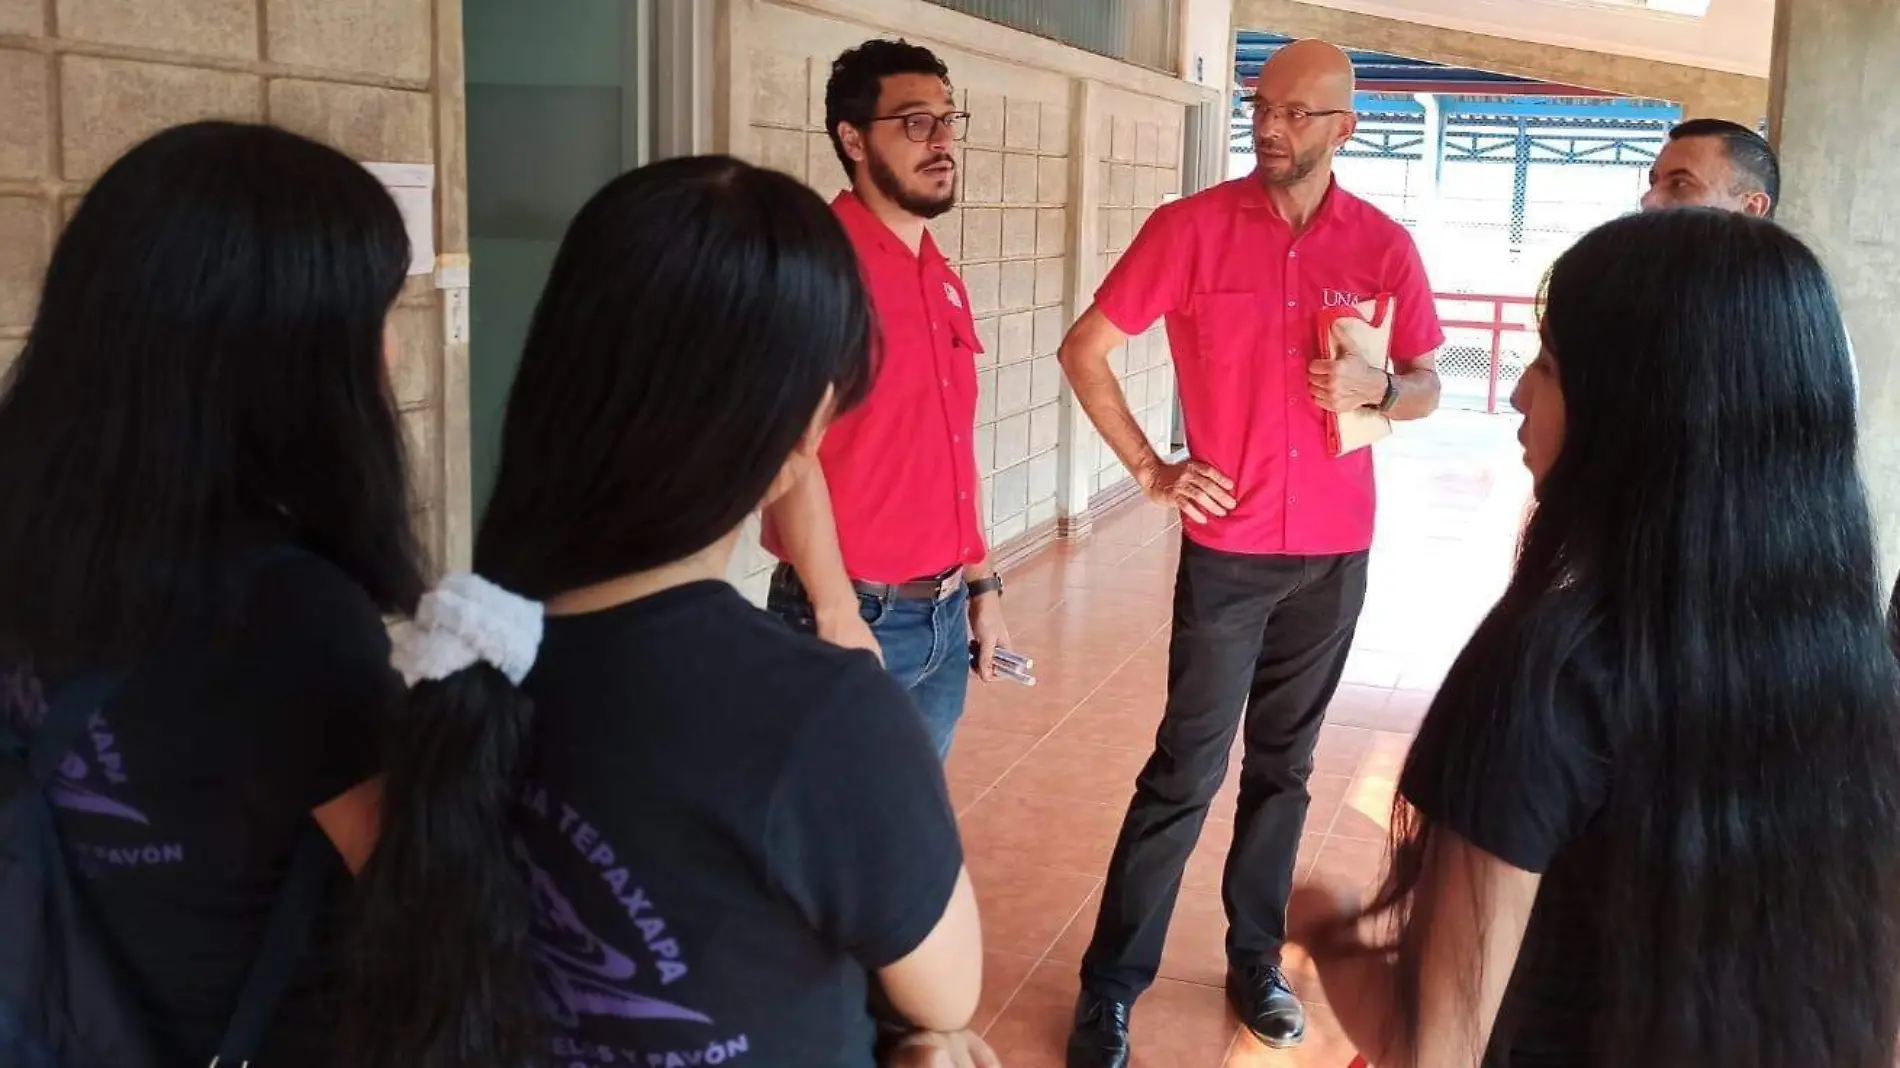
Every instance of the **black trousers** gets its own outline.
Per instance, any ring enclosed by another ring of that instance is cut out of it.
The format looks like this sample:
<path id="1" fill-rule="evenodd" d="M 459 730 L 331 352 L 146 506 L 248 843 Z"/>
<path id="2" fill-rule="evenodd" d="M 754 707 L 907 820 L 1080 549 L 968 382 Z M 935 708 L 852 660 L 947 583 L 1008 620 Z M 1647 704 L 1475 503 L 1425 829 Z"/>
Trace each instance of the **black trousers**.
<path id="1" fill-rule="evenodd" d="M 1314 557 L 1233 555 L 1189 543 L 1183 546 L 1176 584 L 1167 701 L 1153 754 L 1141 773 L 1110 865 L 1096 929 L 1082 968 L 1083 986 L 1098 995 L 1130 1002 L 1153 984 L 1186 865 L 1199 837 L 1210 803 L 1224 782 L 1236 730 L 1245 723 L 1244 755 L 1233 845 L 1226 862 L 1223 885 L 1229 959 L 1233 964 L 1278 963 L 1301 834 L 1310 799 L 1307 786 L 1323 716 L 1338 686 L 1366 592 L 1367 554 Z"/>

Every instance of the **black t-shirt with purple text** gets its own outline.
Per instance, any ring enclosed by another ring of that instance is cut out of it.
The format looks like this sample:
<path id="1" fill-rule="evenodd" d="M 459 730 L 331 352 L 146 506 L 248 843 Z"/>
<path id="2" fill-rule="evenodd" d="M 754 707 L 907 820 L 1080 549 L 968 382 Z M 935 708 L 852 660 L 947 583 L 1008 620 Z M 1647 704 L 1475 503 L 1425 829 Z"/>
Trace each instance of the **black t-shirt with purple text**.
<path id="1" fill-rule="evenodd" d="M 162 1063 L 200 1068 L 213 1060 L 294 851 L 313 826 L 310 811 L 374 775 L 379 718 L 402 694 L 381 616 L 366 594 L 337 567 L 310 553 L 284 548 L 240 556 L 223 575 L 235 610 L 174 627 L 163 648 L 136 664 L 63 758 L 49 792 L 79 893 L 90 906 L 151 1026 Z M 332 874 L 329 903 L 289 992 L 275 1013 L 259 1064 L 279 1068 L 326 1065 L 333 1018 L 334 942 L 348 876 L 338 859 Z M 41 678 L 29 663 L 0 663 L 0 715 L 30 733 L 62 680 Z"/>
<path id="2" fill-rule="evenodd" d="M 866 999 L 872 974 L 914 951 L 942 917 L 962 867 L 961 848 L 940 765 L 913 704 L 872 658 L 796 634 L 723 583 L 698 583 L 591 614 L 549 618 L 539 659 L 523 687 L 536 704 L 533 748 L 517 811 L 516 840 L 535 898 L 536 995 L 550 1026 L 547 1064 L 561 1068 L 740 1066 L 771 1068 L 870 1066 L 875 1034 Z"/>

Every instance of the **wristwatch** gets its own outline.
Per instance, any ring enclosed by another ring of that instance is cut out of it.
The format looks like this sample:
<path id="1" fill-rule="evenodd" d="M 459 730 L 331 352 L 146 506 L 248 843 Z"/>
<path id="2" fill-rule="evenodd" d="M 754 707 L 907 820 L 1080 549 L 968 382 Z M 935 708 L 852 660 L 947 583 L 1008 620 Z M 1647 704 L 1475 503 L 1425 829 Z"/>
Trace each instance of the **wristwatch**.
<path id="1" fill-rule="evenodd" d="M 999 573 L 988 577 L 967 582 L 966 584 L 969 597 L 973 599 L 986 594 L 994 593 L 1000 596 L 1003 592 L 1004 588 L 1003 580 Z"/>
<path id="2" fill-rule="evenodd" d="M 1396 377 L 1389 372 L 1385 372 L 1386 386 L 1384 396 L 1376 408 L 1383 413 L 1389 412 L 1399 399 L 1399 392 L 1396 382 Z"/>

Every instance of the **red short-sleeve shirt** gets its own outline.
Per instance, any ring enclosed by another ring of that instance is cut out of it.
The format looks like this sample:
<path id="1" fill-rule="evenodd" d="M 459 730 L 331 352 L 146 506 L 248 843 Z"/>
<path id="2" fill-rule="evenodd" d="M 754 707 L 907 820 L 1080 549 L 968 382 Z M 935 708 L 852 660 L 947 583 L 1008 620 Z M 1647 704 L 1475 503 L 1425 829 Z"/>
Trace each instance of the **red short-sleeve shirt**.
<path id="1" fill-rule="evenodd" d="M 1242 554 L 1328 555 L 1366 550 L 1372 541 L 1375 500 L 1372 451 L 1364 448 L 1339 459 L 1328 456 L 1324 413 L 1310 397 L 1307 366 L 1319 356 L 1318 313 L 1324 307 L 1357 303 L 1388 292 L 1398 298 L 1391 353 L 1400 370 L 1443 345 L 1444 338 L 1423 264 L 1409 233 L 1388 216 L 1334 184 L 1307 230 L 1296 237 L 1255 177 L 1233 180 L 1158 209 L 1099 288 L 1095 303 L 1114 326 L 1132 337 L 1164 317 L 1177 372 L 1190 453 L 1236 480 L 1238 508 L 1226 517 L 1186 526 L 1188 537 L 1208 548 Z"/>
<path id="2" fill-rule="evenodd" d="M 832 205 L 855 248 L 871 296 L 881 339 L 878 372 L 867 400 L 832 424 L 820 449 L 846 571 L 855 579 L 898 584 L 980 562 L 988 553 L 978 518 L 979 483 L 975 459 L 974 430 L 978 393 L 976 363 L 981 351 L 965 287 L 927 232 L 916 254 L 851 192 L 843 192 Z M 768 524 L 763 541 L 765 548 L 784 559 L 778 538 Z"/>

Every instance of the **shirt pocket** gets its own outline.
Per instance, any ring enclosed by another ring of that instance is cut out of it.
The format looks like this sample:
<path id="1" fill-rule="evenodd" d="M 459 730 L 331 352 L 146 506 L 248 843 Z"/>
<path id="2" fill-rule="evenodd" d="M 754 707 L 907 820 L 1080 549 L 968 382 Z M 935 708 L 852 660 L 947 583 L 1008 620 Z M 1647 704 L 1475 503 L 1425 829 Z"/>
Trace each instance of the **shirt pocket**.
<path id="1" fill-rule="evenodd" d="M 956 314 L 948 317 L 952 338 L 952 344 L 974 363 L 980 362 L 985 350 L 978 336 L 973 319 L 967 315 Z"/>
<path id="2" fill-rule="evenodd" d="M 950 357 L 946 375 L 949 392 L 960 420 L 966 417 L 969 423 L 974 425 L 978 403 L 978 368 L 984 364 L 984 349 L 978 337 L 974 322 L 966 313 L 948 316 L 950 336 Z"/>
<path id="3" fill-rule="evenodd" d="M 1194 358 L 1212 368 L 1232 368 L 1246 363 L 1260 339 L 1260 298 L 1256 292 L 1209 292 L 1196 295 L 1189 306 L 1193 324 Z"/>

